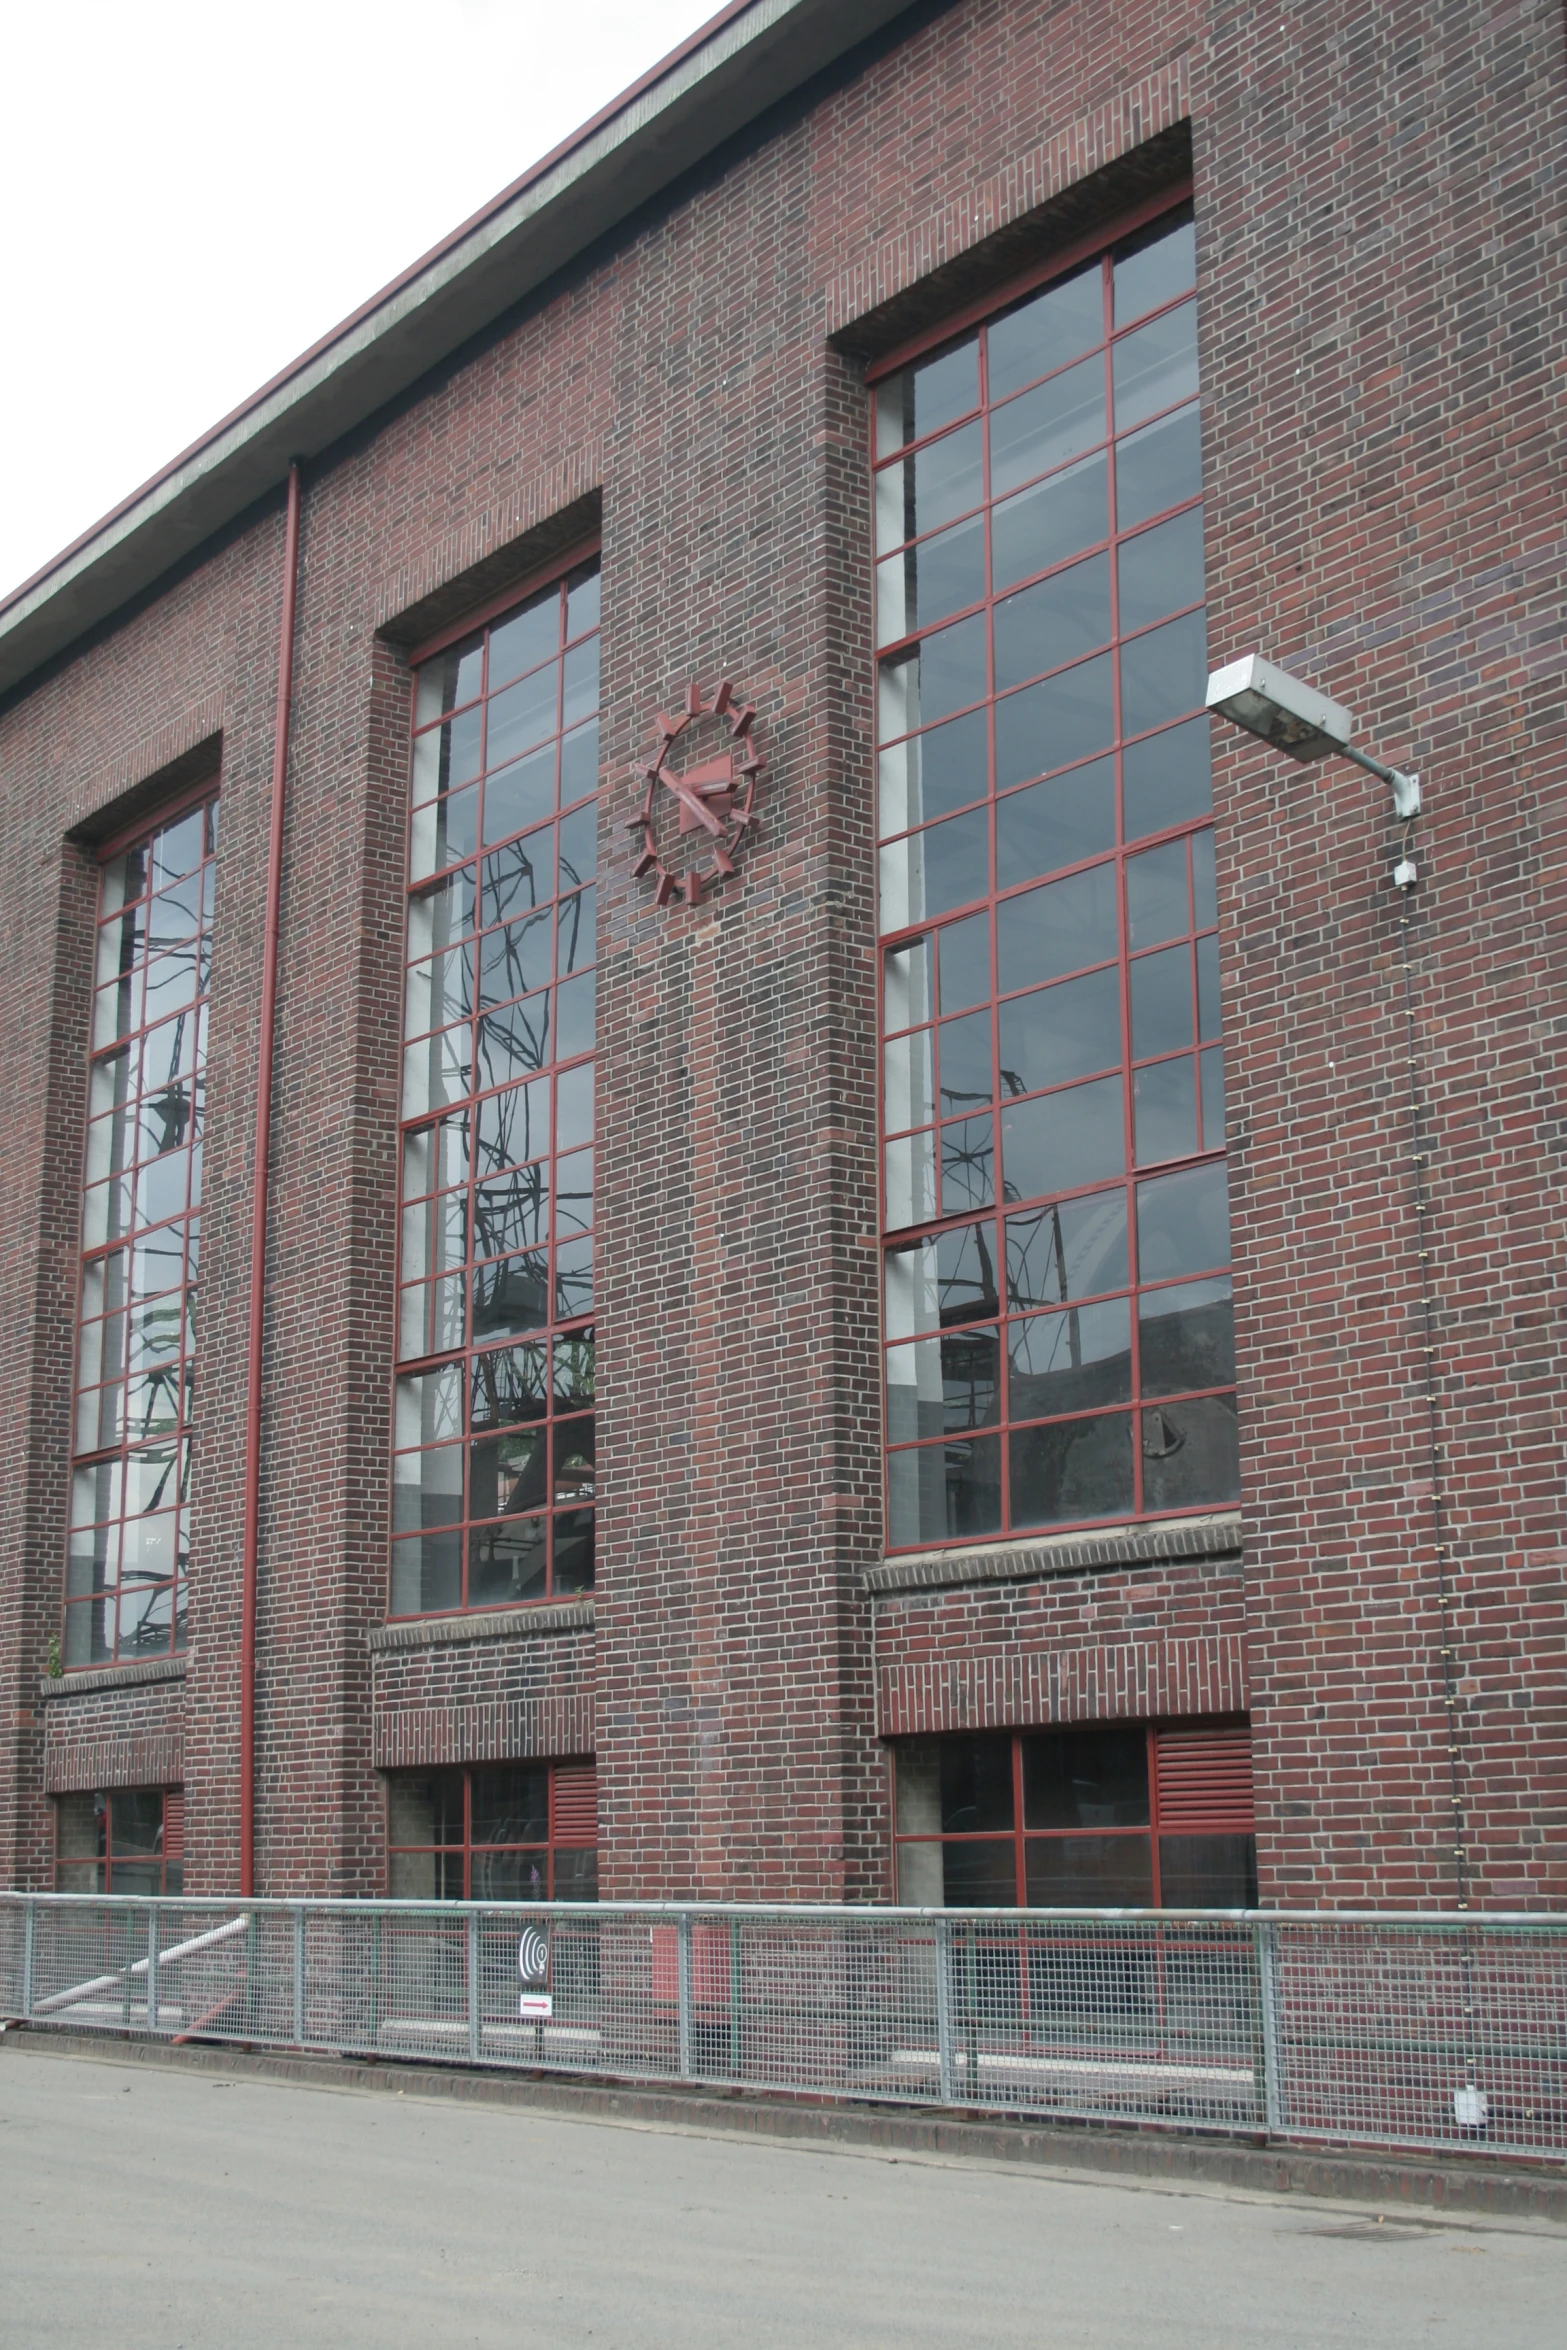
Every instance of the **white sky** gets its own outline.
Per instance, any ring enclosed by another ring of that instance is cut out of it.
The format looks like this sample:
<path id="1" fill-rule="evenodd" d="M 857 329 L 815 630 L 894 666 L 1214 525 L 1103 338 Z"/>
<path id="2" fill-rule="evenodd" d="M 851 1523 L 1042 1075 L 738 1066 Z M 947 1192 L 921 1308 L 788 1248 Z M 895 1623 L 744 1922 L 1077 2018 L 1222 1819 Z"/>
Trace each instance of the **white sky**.
<path id="1" fill-rule="evenodd" d="M 258 11 L 197 0 L 86 0 L 54 8 L 18 0 L 5 24 L 6 126 L 0 145 L 0 218 L 6 223 L 8 355 L 0 374 L 0 435 L 11 456 L 0 514 L 0 594 L 19 583 L 280 368 L 512 180 L 717 11 L 719 0 L 277 0 Z"/>

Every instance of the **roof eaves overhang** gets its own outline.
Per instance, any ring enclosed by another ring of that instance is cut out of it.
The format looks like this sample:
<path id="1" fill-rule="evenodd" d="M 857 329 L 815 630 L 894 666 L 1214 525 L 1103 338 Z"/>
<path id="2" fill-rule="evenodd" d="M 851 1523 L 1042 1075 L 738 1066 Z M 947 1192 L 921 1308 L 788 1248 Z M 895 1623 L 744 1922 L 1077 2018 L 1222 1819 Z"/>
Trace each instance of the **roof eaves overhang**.
<path id="1" fill-rule="evenodd" d="M 324 451 L 571 262 L 728 139 L 898 16 L 910 0 L 738 0 L 541 163 L 219 424 L 0 605 L 0 693 L 7 692 L 138 595 L 285 478 L 290 461 Z"/>

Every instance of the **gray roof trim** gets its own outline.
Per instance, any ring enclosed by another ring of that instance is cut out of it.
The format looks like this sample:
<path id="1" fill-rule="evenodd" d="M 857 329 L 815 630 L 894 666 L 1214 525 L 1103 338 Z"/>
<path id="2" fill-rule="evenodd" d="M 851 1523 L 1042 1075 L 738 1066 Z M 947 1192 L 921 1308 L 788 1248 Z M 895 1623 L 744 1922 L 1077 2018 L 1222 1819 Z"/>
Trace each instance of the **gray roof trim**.
<path id="1" fill-rule="evenodd" d="M 318 454 L 391 400 L 731 137 L 903 12 L 909 0 L 732 0 L 732 4 L 629 91 L 169 465 L 0 604 L 0 692 L 7 691 L 146 588 L 285 478 L 290 460 Z"/>

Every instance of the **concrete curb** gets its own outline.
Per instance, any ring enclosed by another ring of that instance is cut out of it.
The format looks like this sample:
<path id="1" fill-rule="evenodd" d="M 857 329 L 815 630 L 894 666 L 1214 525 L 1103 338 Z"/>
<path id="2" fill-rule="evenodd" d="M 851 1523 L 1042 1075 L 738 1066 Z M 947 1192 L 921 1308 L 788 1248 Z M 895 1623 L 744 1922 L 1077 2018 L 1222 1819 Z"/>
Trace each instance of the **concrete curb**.
<path id="1" fill-rule="evenodd" d="M 894 2108 L 819 2105 L 793 2099 L 520 2076 L 364 2058 L 252 2052 L 215 2045 L 175 2047 L 166 2042 L 56 2029 L 37 2031 L 14 2025 L 0 2033 L 0 2051 L 19 2046 L 25 2029 L 28 2050 L 268 2079 L 318 2089 L 411 2094 L 514 2107 L 573 2119 L 675 2127 L 764 2139 L 1005 2162 L 1171 2184 L 1213 2184 L 1259 2192 L 1379 2203 L 1497 2219 L 1546 2221 L 1567 2226 L 1567 2175 L 1558 2167 L 1500 2159 L 1484 2167 L 1440 2158 L 1301 2147 L 1092 2124 L 1049 2126 L 999 2119 L 968 2120 Z"/>

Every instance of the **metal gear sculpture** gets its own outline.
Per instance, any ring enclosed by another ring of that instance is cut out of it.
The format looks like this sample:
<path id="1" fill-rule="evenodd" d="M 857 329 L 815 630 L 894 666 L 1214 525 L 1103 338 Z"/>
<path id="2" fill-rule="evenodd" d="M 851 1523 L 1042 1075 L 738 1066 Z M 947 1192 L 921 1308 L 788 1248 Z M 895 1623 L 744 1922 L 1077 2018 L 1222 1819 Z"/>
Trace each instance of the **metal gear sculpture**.
<path id="1" fill-rule="evenodd" d="M 641 836 L 642 850 L 633 870 L 635 877 L 658 875 L 655 903 L 663 908 L 679 897 L 691 908 L 702 904 L 709 888 L 736 873 L 735 854 L 756 821 L 753 809 L 756 781 L 766 768 L 752 735 L 756 707 L 738 700 L 731 681 L 721 683 L 710 699 L 705 699 L 698 681 L 687 684 L 682 713 L 673 717 L 660 710 L 655 716 L 661 742 L 655 758 L 639 762 L 634 772 L 646 783 L 643 807 L 627 828 Z M 660 792 L 667 791 L 678 807 L 678 835 L 702 834 L 709 861 L 674 872 L 658 846 L 659 818 L 665 811 Z M 726 721 L 733 747 L 676 774 L 669 763 L 676 746 L 699 721 Z"/>

